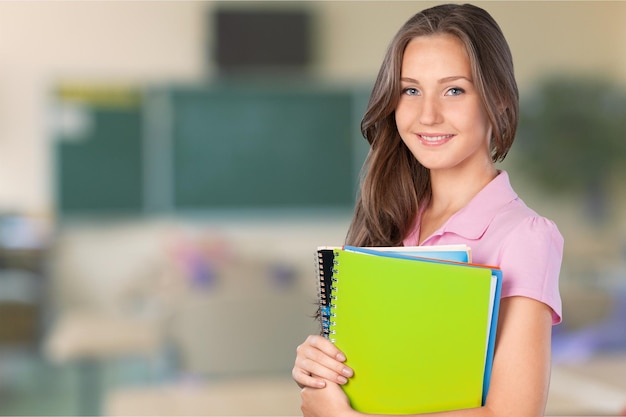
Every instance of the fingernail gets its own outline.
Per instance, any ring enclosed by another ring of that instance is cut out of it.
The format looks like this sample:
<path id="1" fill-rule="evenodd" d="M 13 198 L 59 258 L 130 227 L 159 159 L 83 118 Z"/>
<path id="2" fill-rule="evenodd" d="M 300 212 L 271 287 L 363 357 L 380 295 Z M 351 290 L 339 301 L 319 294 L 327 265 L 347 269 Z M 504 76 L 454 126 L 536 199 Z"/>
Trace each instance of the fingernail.
<path id="1" fill-rule="evenodd" d="M 336 356 L 337 360 L 341 361 L 342 362 L 346 360 L 346 358 L 344 354 L 342 353 L 338 353 Z"/>
<path id="2" fill-rule="evenodd" d="M 353 372 L 349 367 L 348 369 L 347 367 L 342 369 L 342 374 L 343 374 L 348 377 L 349 377 L 353 376 Z"/>
<path id="3" fill-rule="evenodd" d="M 325 382 L 323 381 L 317 381 L 316 384 L 316 386 L 320 388 L 324 388 L 325 386 Z"/>
<path id="4" fill-rule="evenodd" d="M 347 379 L 346 378 L 342 376 L 338 376 L 337 379 L 337 380 L 340 384 L 344 384 L 347 383 Z"/>

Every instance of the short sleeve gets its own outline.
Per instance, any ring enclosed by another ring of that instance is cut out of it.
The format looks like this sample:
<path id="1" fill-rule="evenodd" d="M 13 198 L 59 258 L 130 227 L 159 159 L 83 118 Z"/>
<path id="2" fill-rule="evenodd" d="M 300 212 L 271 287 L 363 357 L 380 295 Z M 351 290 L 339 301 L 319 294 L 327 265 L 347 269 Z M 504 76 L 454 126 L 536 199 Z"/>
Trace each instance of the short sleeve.
<path id="1" fill-rule="evenodd" d="M 501 247 L 500 264 L 503 274 L 502 297 L 523 296 L 535 299 L 549 306 L 552 310 L 553 325 L 562 321 L 562 307 L 559 289 L 559 277 L 562 261 L 564 240 L 556 225 L 548 219 L 538 216 L 530 216 L 525 219 L 507 235 Z"/>

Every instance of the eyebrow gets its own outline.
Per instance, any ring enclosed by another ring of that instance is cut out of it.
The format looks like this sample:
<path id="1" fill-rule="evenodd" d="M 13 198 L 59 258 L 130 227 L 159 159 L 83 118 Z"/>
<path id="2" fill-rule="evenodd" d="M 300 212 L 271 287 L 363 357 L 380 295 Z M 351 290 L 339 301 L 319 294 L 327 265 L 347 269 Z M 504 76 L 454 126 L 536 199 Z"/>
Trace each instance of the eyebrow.
<path id="1" fill-rule="evenodd" d="M 460 76 L 451 76 L 440 79 L 438 81 L 439 84 L 455 81 L 460 79 L 465 80 L 471 83 L 473 83 L 473 81 L 469 78 L 468 77 L 459 75 Z M 419 84 L 419 81 L 416 80 L 412 78 L 407 77 L 403 77 L 402 76 L 401 81 L 410 83 L 414 83 Z"/>

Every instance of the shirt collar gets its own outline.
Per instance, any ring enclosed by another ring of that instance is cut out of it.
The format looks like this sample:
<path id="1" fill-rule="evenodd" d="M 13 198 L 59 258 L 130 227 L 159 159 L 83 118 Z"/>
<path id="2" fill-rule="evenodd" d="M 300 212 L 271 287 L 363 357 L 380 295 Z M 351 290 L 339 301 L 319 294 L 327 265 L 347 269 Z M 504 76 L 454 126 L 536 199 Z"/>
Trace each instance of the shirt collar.
<path id="1" fill-rule="evenodd" d="M 478 193 L 474 197 L 466 206 L 453 215 L 435 235 L 448 232 L 457 234 L 468 239 L 477 239 L 481 237 L 495 216 L 506 205 L 518 197 L 511 185 L 506 171 L 499 171 L 499 174 Z"/>

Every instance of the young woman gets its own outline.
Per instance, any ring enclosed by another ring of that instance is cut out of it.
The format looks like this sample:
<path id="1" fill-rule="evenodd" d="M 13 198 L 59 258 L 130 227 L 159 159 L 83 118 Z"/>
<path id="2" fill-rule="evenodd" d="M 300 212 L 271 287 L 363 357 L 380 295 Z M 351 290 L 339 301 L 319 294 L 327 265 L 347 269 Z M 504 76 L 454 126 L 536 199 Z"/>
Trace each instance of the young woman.
<path id="1" fill-rule="evenodd" d="M 496 168 L 495 163 L 504 159 L 513 142 L 518 119 L 518 94 L 509 47 L 498 25 L 486 11 L 471 5 L 439 5 L 416 14 L 401 28 L 390 45 L 374 86 L 361 129 L 371 146 L 353 220 L 345 243 L 360 246 L 424 245 L 463 243 L 470 245 L 474 262 L 500 266 L 504 276 L 501 306 L 490 391 L 484 407 L 437 414 L 456 416 L 541 416 L 544 412 L 549 384 L 551 326 L 561 321 L 561 302 L 557 286 L 562 256 L 563 239 L 554 223 L 529 209 L 511 188 L 507 173 Z M 298 348 L 292 375 L 302 389 L 302 410 L 305 416 L 351 416 L 359 414 L 352 409 L 341 388 L 355 372 L 344 364 L 345 354 L 322 336 L 311 336 Z"/>

